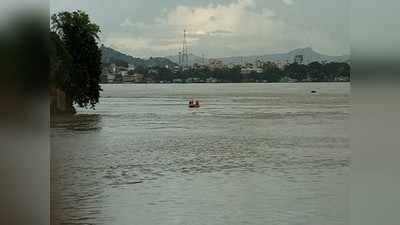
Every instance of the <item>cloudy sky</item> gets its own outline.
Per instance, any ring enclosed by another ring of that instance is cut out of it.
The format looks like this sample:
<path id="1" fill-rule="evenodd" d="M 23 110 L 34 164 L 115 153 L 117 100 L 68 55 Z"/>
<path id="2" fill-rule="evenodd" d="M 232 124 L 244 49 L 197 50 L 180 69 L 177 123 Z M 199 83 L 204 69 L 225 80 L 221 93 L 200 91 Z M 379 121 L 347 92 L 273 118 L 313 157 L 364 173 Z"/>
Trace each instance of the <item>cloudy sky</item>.
<path id="1" fill-rule="evenodd" d="M 183 39 L 183 30 L 187 29 L 190 51 L 194 54 L 209 57 L 240 56 L 259 54 L 281 53 L 298 48 L 310 46 L 317 51 L 324 54 L 333 55 L 349 54 L 349 23 L 348 19 L 349 9 L 349 0 L 187 0 L 91 0 L 50 0 L 51 13 L 80 9 L 88 12 L 94 22 L 102 27 L 101 43 L 137 57 L 176 55 Z"/>

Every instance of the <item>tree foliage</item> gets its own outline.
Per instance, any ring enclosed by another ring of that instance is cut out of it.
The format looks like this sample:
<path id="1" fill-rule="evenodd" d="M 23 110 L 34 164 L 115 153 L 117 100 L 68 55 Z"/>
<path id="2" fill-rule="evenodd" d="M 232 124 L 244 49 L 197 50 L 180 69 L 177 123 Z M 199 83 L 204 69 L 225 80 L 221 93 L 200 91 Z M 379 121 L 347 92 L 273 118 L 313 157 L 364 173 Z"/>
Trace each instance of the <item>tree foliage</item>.
<path id="1" fill-rule="evenodd" d="M 71 57 L 58 35 L 54 32 L 50 32 L 50 44 L 49 51 L 50 73 L 50 77 L 51 87 L 63 89 L 69 79 L 70 74 L 71 62 Z"/>
<path id="2" fill-rule="evenodd" d="M 51 20 L 51 40 L 56 51 L 51 59 L 51 63 L 52 71 L 58 76 L 54 76 L 55 82 L 58 86 L 62 87 L 66 94 L 76 103 L 81 107 L 85 107 L 90 106 L 92 109 L 98 101 L 101 89 L 99 84 L 101 71 L 101 53 L 98 44 L 100 30 L 99 26 L 91 22 L 88 15 L 84 12 L 78 10 L 73 12 L 62 12 L 52 15 Z"/>

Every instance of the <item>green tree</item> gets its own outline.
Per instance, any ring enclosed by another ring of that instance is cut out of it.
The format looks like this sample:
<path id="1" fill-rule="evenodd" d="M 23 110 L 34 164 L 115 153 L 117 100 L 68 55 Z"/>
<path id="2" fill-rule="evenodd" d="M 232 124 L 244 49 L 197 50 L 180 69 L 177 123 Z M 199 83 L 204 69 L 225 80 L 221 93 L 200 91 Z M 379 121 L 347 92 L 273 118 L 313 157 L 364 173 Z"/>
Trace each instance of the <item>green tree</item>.
<path id="1" fill-rule="evenodd" d="M 51 28 L 53 33 L 57 34 L 65 47 L 71 58 L 71 67 L 69 73 L 64 82 L 63 89 L 68 96 L 81 107 L 85 107 L 90 106 L 92 109 L 98 101 L 101 89 L 102 90 L 99 84 L 101 71 L 101 52 L 98 46 L 98 43 L 100 30 L 99 26 L 91 22 L 88 15 L 84 12 L 78 10 L 73 12 L 62 12 L 52 15 L 51 20 Z"/>
<path id="2" fill-rule="evenodd" d="M 294 63 L 287 65 L 285 68 L 285 72 L 287 76 L 291 78 L 301 82 L 307 78 L 307 69 L 308 69 L 307 65 L 300 64 L 296 63 Z"/>
<path id="3" fill-rule="evenodd" d="M 50 74 L 50 83 L 51 87 L 63 89 L 69 79 L 71 67 L 71 57 L 65 47 L 63 43 L 55 32 L 50 32 L 50 46 L 49 50 Z"/>
<path id="4" fill-rule="evenodd" d="M 325 65 L 325 69 L 327 77 L 327 81 L 334 81 L 335 77 L 341 76 L 340 75 L 340 67 L 343 65 L 340 63 L 334 62 L 330 62 Z"/>
<path id="5" fill-rule="evenodd" d="M 127 62 L 123 60 L 116 59 L 116 60 L 112 62 L 116 64 L 115 65 L 122 67 L 128 68 L 129 65 L 128 62 Z"/>
<path id="6" fill-rule="evenodd" d="M 275 63 L 271 62 L 268 62 L 263 65 L 263 79 L 267 80 L 270 82 L 278 82 L 281 80 L 282 76 L 282 71 Z"/>
<path id="7" fill-rule="evenodd" d="M 143 65 L 139 65 L 135 68 L 134 72 L 140 74 L 147 74 L 148 70 L 148 68 L 147 68 Z"/>
<path id="8" fill-rule="evenodd" d="M 323 67 L 324 65 L 319 62 L 315 61 L 317 62 L 313 62 L 308 65 L 308 75 L 311 79 L 313 81 L 323 81 L 324 79 L 324 74 Z"/>

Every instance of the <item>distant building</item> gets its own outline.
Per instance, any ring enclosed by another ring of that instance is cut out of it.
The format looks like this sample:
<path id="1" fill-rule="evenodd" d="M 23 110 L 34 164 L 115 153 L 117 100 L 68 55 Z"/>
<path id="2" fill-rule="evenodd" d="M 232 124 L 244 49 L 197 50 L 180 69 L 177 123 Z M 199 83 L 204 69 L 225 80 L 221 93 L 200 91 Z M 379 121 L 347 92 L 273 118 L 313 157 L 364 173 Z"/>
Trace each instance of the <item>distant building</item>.
<path id="1" fill-rule="evenodd" d="M 121 76 L 124 77 L 128 75 L 128 71 L 121 70 L 123 71 L 120 71 Z"/>
<path id="2" fill-rule="evenodd" d="M 211 70 L 218 69 L 223 69 L 224 65 L 222 60 L 216 59 L 210 59 L 209 62 L 208 66 Z"/>
<path id="3" fill-rule="evenodd" d="M 123 76 L 119 73 L 115 74 L 115 76 L 114 83 L 122 83 L 123 81 Z"/>
<path id="4" fill-rule="evenodd" d="M 107 67 L 103 67 L 102 70 L 100 77 L 101 83 L 107 83 L 108 81 L 107 77 L 110 72 L 109 73 L 109 68 Z"/>
<path id="5" fill-rule="evenodd" d="M 102 68 L 101 81 L 105 83 L 118 83 L 125 82 L 125 80 L 129 80 L 131 78 L 125 78 L 129 73 L 133 73 L 127 67 L 119 66 L 113 63 L 109 65 Z M 132 68 L 133 67 L 129 68 L 132 69 Z"/>
<path id="6" fill-rule="evenodd" d="M 192 67 L 194 69 L 203 69 L 207 68 L 207 66 L 202 64 L 196 63 L 194 63 Z"/>
<path id="7" fill-rule="evenodd" d="M 245 68 L 247 67 L 241 69 L 241 74 L 246 75 L 251 73 L 252 72 L 252 68 Z"/>
<path id="8" fill-rule="evenodd" d="M 130 71 L 134 71 L 135 70 L 135 66 L 132 64 L 128 64 L 128 69 L 126 70 Z"/>
<path id="9" fill-rule="evenodd" d="M 124 71 L 128 71 L 128 67 L 123 66 L 119 65 L 121 66 L 117 66 L 117 71 L 116 72 Z"/>
<path id="10" fill-rule="evenodd" d="M 135 82 L 135 78 L 136 78 L 134 74 L 128 74 L 124 76 L 123 77 L 123 82 L 126 83 L 133 83 Z"/>
<path id="11" fill-rule="evenodd" d="M 109 83 L 113 83 L 115 81 L 116 75 L 111 73 L 108 73 L 107 76 L 107 82 Z"/>
<path id="12" fill-rule="evenodd" d="M 217 83 L 218 81 L 218 79 L 211 77 L 210 77 L 206 79 L 206 83 Z"/>
<path id="13" fill-rule="evenodd" d="M 278 61 L 274 62 L 279 69 L 284 69 L 286 65 L 287 66 L 289 64 L 288 61 Z"/>
<path id="14" fill-rule="evenodd" d="M 257 60 L 256 63 L 256 67 L 258 68 L 262 68 L 264 63 L 263 61 L 259 60 Z"/>
<path id="15" fill-rule="evenodd" d="M 110 63 L 109 69 L 111 73 L 116 73 L 117 72 L 117 68 L 116 64 L 112 63 L 111 65 Z"/>
<path id="16" fill-rule="evenodd" d="M 180 71 L 180 67 L 178 66 L 174 66 L 172 70 L 173 73 L 178 73 Z"/>
<path id="17" fill-rule="evenodd" d="M 142 83 L 146 80 L 144 80 L 144 76 L 145 75 L 136 73 L 132 76 L 134 76 L 134 82 L 137 83 Z"/>
<path id="18" fill-rule="evenodd" d="M 183 80 L 181 79 L 173 79 L 173 83 L 183 83 Z"/>
<path id="19" fill-rule="evenodd" d="M 254 65 L 251 63 L 246 63 L 246 65 L 241 68 L 241 74 L 243 75 L 247 75 L 253 73 L 261 73 L 263 72 L 262 65 L 259 67 L 258 65 Z"/>
<path id="20" fill-rule="evenodd" d="M 246 75 L 254 73 L 258 73 L 259 74 L 263 72 L 263 69 L 261 68 L 242 68 L 241 70 L 241 74 Z"/>
<path id="21" fill-rule="evenodd" d="M 233 63 L 230 63 L 230 65 L 229 63 L 227 67 L 230 69 L 233 69 L 236 65 Z"/>
<path id="22" fill-rule="evenodd" d="M 252 68 L 255 66 L 251 63 L 245 63 L 244 66 L 241 67 L 248 68 Z"/>

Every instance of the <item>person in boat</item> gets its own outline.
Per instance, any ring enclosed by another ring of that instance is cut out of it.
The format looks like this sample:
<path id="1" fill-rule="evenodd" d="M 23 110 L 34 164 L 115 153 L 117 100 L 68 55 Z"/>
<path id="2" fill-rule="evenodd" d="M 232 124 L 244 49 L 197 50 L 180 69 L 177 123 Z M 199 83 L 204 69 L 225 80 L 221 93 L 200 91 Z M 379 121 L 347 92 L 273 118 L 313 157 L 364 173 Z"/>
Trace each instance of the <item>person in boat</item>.
<path id="1" fill-rule="evenodd" d="M 189 106 L 193 105 L 193 100 L 191 100 L 193 99 L 189 100 Z"/>
<path id="2" fill-rule="evenodd" d="M 200 104 L 198 100 L 195 101 L 195 106 L 198 107 L 200 106 Z"/>

